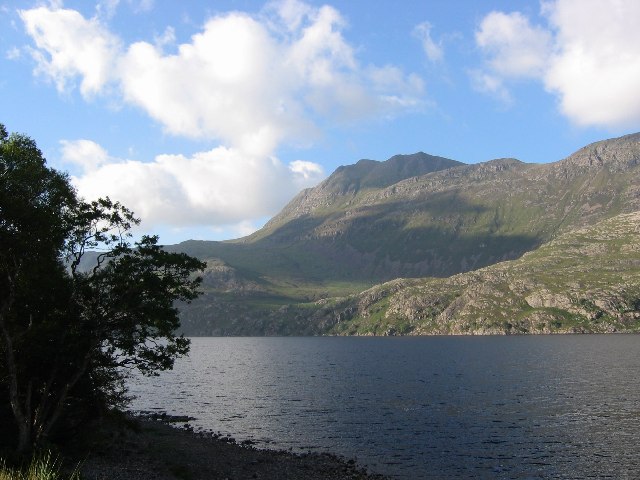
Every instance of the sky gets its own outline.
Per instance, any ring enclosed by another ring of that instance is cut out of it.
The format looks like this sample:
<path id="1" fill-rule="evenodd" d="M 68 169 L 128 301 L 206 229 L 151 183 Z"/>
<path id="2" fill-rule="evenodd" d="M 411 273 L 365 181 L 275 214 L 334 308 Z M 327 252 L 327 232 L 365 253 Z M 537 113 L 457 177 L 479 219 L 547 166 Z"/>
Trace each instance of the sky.
<path id="1" fill-rule="evenodd" d="M 0 1 L 0 120 L 10 132 L 25 133 L 36 141 L 51 167 L 68 172 L 79 195 L 88 201 L 105 195 L 124 204 L 143 220 L 135 234 L 158 234 L 163 245 L 190 239 L 219 240 L 241 237 L 258 229 L 302 189 L 316 185 L 339 167 L 363 159 L 384 160 L 396 154 L 421 151 L 471 164 L 510 156 L 526 162 L 558 161 L 591 142 L 640 131 L 640 0 L 330 0 L 209 0 Z"/>

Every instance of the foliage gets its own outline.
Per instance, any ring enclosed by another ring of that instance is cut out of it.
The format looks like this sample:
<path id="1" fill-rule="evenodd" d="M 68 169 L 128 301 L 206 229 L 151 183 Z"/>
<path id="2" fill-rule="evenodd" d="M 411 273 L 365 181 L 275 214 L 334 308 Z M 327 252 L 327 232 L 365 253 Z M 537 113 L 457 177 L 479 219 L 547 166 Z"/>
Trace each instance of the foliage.
<path id="1" fill-rule="evenodd" d="M 10 410 L 14 421 L 2 431 L 5 441 L 9 434 L 17 434 L 16 447 L 23 452 L 41 443 L 52 434 L 62 418 L 68 432 L 106 408 L 123 404 L 126 399 L 123 379 L 128 369 L 135 368 L 148 375 L 172 367 L 174 359 L 188 351 L 188 340 L 174 333 L 179 324 L 175 301 L 189 302 L 197 296 L 200 279 L 192 275 L 205 265 L 184 254 L 165 252 L 157 243 L 157 237 L 144 236 L 132 245 L 130 229 L 140 221 L 127 208 L 108 199 L 86 202 L 78 198 L 66 175 L 47 167 L 34 141 L 22 135 L 10 134 L 0 127 L 0 355 L 0 414 Z"/>
<path id="2" fill-rule="evenodd" d="M 34 456 L 26 469 L 22 470 L 8 467 L 4 461 L 0 460 L 0 480 L 61 480 L 64 478 L 71 480 L 80 480 L 80 475 L 77 469 L 66 477 L 61 474 L 59 463 L 48 452 L 43 454 Z"/>

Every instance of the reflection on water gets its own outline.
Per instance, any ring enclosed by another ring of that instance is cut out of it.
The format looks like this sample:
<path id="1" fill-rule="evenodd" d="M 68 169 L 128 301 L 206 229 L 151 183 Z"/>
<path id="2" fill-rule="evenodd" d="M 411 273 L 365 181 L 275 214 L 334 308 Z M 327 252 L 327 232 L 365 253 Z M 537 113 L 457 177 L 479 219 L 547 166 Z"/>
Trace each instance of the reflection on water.
<path id="1" fill-rule="evenodd" d="M 190 357 L 178 361 L 175 370 L 154 378 L 133 378 L 130 391 L 138 396 L 131 407 L 140 410 L 157 409 L 196 417 L 195 426 L 233 435 L 238 440 L 252 439 L 260 447 L 332 452 L 357 459 L 375 471 L 405 478 L 640 478 L 640 335 L 594 336 L 370 338 L 193 338 Z"/>

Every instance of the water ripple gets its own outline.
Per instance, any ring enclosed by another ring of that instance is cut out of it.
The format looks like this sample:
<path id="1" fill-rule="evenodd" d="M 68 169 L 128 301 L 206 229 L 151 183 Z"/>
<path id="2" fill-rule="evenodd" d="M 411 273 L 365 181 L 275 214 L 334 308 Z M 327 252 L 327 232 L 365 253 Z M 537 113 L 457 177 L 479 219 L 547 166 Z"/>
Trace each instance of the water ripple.
<path id="1" fill-rule="evenodd" d="M 163 409 L 171 414 L 197 417 L 192 426 L 212 430 L 267 448 L 326 451 L 354 458 L 375 470 L 401 479 L 484 478 L 512 479 L 640 478 L 640 388 L 640 336 L 610 336 L 387 338 L 194 338 L 190 357 L 177 361 L 175 370 L 155 378 L 133 377 L 129 386 L 137 398 L 131 407 L 141 410 Z"/>

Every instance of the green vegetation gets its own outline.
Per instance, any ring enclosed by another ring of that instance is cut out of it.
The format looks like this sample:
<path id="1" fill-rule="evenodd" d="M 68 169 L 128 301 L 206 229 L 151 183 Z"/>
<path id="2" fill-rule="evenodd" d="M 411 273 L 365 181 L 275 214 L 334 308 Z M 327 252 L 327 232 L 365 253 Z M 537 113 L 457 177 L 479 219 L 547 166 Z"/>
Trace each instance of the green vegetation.
<path id="1" fill-rule="evenodd" d="M 200 279 L 192 275 L 205 264 L 185 254 L 166 252 L 157 245 L 157 238 L 145 236 L 132 246 L 129 231 L 138 221 L 127 208 L 106 198 L 88 203 L 78 199 L 66 175 L 48 168 L 34 141 L 22 135 L 8 135 L 4 126 L 0 125 L 0 426 L 0 446 L 26 453 L 49 443 L 81 434 L 89 422 L 98 418 L 110 409 L 123 406 L 127 400 L 124 379 L 128 370 L 135 368 L 145 374 L 171 368 L 176 357 L 188 353 L 189 341 L 175 333 L 179 323 L 175 301 L 189 302 L 197 296 Z"/>
<path id="2" fill-rule="evenodd" d="M 0 480 L 61 480 L 65 479 L 72 480 L 79 480 L 80 476 L 77 470 L 68 475 L 63 475 L 60 470 L 60 465 L 48 452 L 43 454 L 34 456 L 28 466 L 24 469 L 8 467 L 5 462 L 0 460 Z"/>
<path id="3" fill-rule="evenodd" d="M 327 332 L 321 311 L 327 306 L 312 307 L 319 299 L 344 298 L 391 279 L 435 277 L 442 279 L 517 258 L 564 234 L 619 215 L 640 210 L 640 134 L 592 144 L 562 161 L 546 164 L 526 164 L 510 158 L 470 165 L 421 154 L 394 157 L 386 162 L 363 161 L 339 169 L 317 187 L 302 192 L 261 230 L 248 237 L 230 242 L 187 242 L 171 247 L 225 267 L 223 276 L 219 267 L 209 268 L 205 274 L 203 298 L 181 311 L 184 331 L 189 334 L 319 334 Z M 380 333 L 414 331 L 415 323 L 387 325 L 368 319 L 360 328 L 340 326 L 331 333 Z M 510 293 L 498 288 L 493 299 L 487 297 L 482 301 L 495 303 Z M 517 315 L 528 308 L 522 298 L 514 297 Z M 602 270 L 603 284 L 615 283 L 615 274 Z M 534 273 L 536 277 L 555 276 L 553 269 Z M 512 323 L 511 332 L 519 329 L 518 323 Z M 559 268 L 566 260 L 557 258 Z M 469 319 L 469 327 L 478 320 Z"/>
<path id="4" fill-rule="evenodd" d="M 349 321 L 335 322 L 328 332 L 338 334 L 379 334 L 382 325 L 386 334 L 448 334 L 505 333 L 640 332 L 640 212 L 622 214 L 589 227 L 567 233 L 516 260 L 500 263 L 472 272 L 457 275 L 446 279 L 400 280 L 381 285 L 343 301 L 331 317 L 339 318 L 339 310 L 351 312 Z"/>

